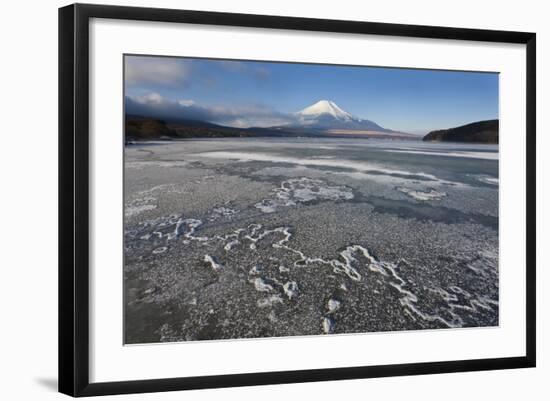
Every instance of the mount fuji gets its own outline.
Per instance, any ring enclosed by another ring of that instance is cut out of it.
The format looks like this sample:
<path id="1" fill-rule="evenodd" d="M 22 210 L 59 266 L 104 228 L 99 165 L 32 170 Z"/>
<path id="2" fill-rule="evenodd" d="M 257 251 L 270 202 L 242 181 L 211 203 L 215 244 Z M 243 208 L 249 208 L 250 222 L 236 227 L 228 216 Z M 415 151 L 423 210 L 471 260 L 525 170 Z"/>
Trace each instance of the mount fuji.
<path id="1" fill-rule="evenodd" d="M 341 108 L 331 100 L 321 100 L 294 114 L 298 121 L 298 126 L 302 128 L 306 128 L 318 130 L 359 130 L 383 132 L 392 132 L 391 130 L 384 128 L 373 121 L 356 117 Z"/>

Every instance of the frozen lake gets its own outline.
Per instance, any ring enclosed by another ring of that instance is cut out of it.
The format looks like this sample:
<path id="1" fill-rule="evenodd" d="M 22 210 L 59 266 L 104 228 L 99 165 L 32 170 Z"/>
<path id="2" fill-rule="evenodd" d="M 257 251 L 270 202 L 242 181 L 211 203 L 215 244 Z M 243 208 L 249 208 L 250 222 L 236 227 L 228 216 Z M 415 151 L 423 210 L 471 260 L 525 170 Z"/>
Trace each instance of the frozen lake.
<path id="1" fill-rule="evenodd" d="M 498 145 L 482 145 L 351 139 L 286 138 L 236 138 L 146 142 L 125 146 L 125 343 L 133 343 L 224 339 L 490 326 L 498 325 Z"/>

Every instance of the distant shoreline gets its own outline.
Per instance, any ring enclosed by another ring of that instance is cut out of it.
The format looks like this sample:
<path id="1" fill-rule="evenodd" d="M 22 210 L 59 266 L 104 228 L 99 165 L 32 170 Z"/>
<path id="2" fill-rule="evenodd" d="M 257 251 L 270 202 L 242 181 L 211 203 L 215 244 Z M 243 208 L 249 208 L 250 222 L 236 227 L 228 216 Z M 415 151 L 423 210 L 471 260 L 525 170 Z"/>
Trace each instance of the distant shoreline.
<path id="1" fill-rule="evenodd" d="M 258 137 L 278 137 L 287 138 L 298 137 L 321 138 L 388 139 L 399 139 L 422 140 L 421 136 L 400 132 L 387 130 L 353 129 L 322 129 L 287 127 L 260 127 L 238 128 L 218 125 L 202 121 L 188 120 L 166 120 L 135 115 L 125 115 L 125 138 L 132 141 L 165 138 L 183 139 L 188 138 L 218 138 L 229 137 L 234 138 L 243 137 L 247 138 Z"/>
<path id="2" fill-rule="evenodd" d="M 125 146 L 141 144 L 152 144 L 156 142 L 162 142 L 163 144 L 192 141 L 198 141 L 225 140 L 229 141 L 238 140 L 272 140 L 276 141 L 285 140 L 323 140 L 327 139 L 348 141 L 353 140 L 386 141 L 405 142 L 409 141 L 418 142 L 422 141 L 422 137 L 413 138 L 370 137 L 370 138 L 358 136 L 328 136 L 260 136 L 238 137 L 189 137 L 181 138 L 165 137 L 141 139 L 129 139 L 125 140 Z"/>

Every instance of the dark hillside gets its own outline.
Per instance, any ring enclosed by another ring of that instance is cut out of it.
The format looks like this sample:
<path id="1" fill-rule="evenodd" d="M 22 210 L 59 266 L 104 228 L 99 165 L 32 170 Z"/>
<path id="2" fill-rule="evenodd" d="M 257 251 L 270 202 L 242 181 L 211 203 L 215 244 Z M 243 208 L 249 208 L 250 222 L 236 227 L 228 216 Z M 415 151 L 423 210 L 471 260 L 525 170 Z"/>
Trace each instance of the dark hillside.
<path id="1" fill-rule="evenodd" d="M 467 142 L 493 144 L 498 144 L 499 140 L 499 119 L 476 122 L 453 128 L 433 131 L 427 134 L 423 139 L 423 141 L 438 141 L 461 142 Z"/>

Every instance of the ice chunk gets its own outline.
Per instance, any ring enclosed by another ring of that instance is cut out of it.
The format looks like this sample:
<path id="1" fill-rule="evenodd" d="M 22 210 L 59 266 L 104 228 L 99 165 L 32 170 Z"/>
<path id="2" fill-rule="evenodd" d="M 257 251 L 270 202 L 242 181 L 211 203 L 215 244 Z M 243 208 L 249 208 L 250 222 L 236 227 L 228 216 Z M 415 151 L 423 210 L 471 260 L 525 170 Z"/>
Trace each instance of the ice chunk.
<path id="1" fill-rule="evenodd" d="M 297 295 L 298 290 L 298 286 L 296 282 L 294 281 L 288 281 L 290 282 L 286 282 L 283 286 L 283 289 L 288 298 L 291 299 Z"/>
<path id="2" fill-rule="evenodd" d="M 329 299 L 327 303 L 328 312 L 330 313 L 334 313 L 335 312 L 339 309 L 341 305 L 340 301 L 339 301 L 335 299 Z"/>
<path id="3" fill-rule="evenodd" d="M 224 267 L 214 259 L 215 258 L 209 255 L 205 255 L 204 258 L 204 262 L 209 263 L 212 268 L 214 271 L 220 270 Z"/>

